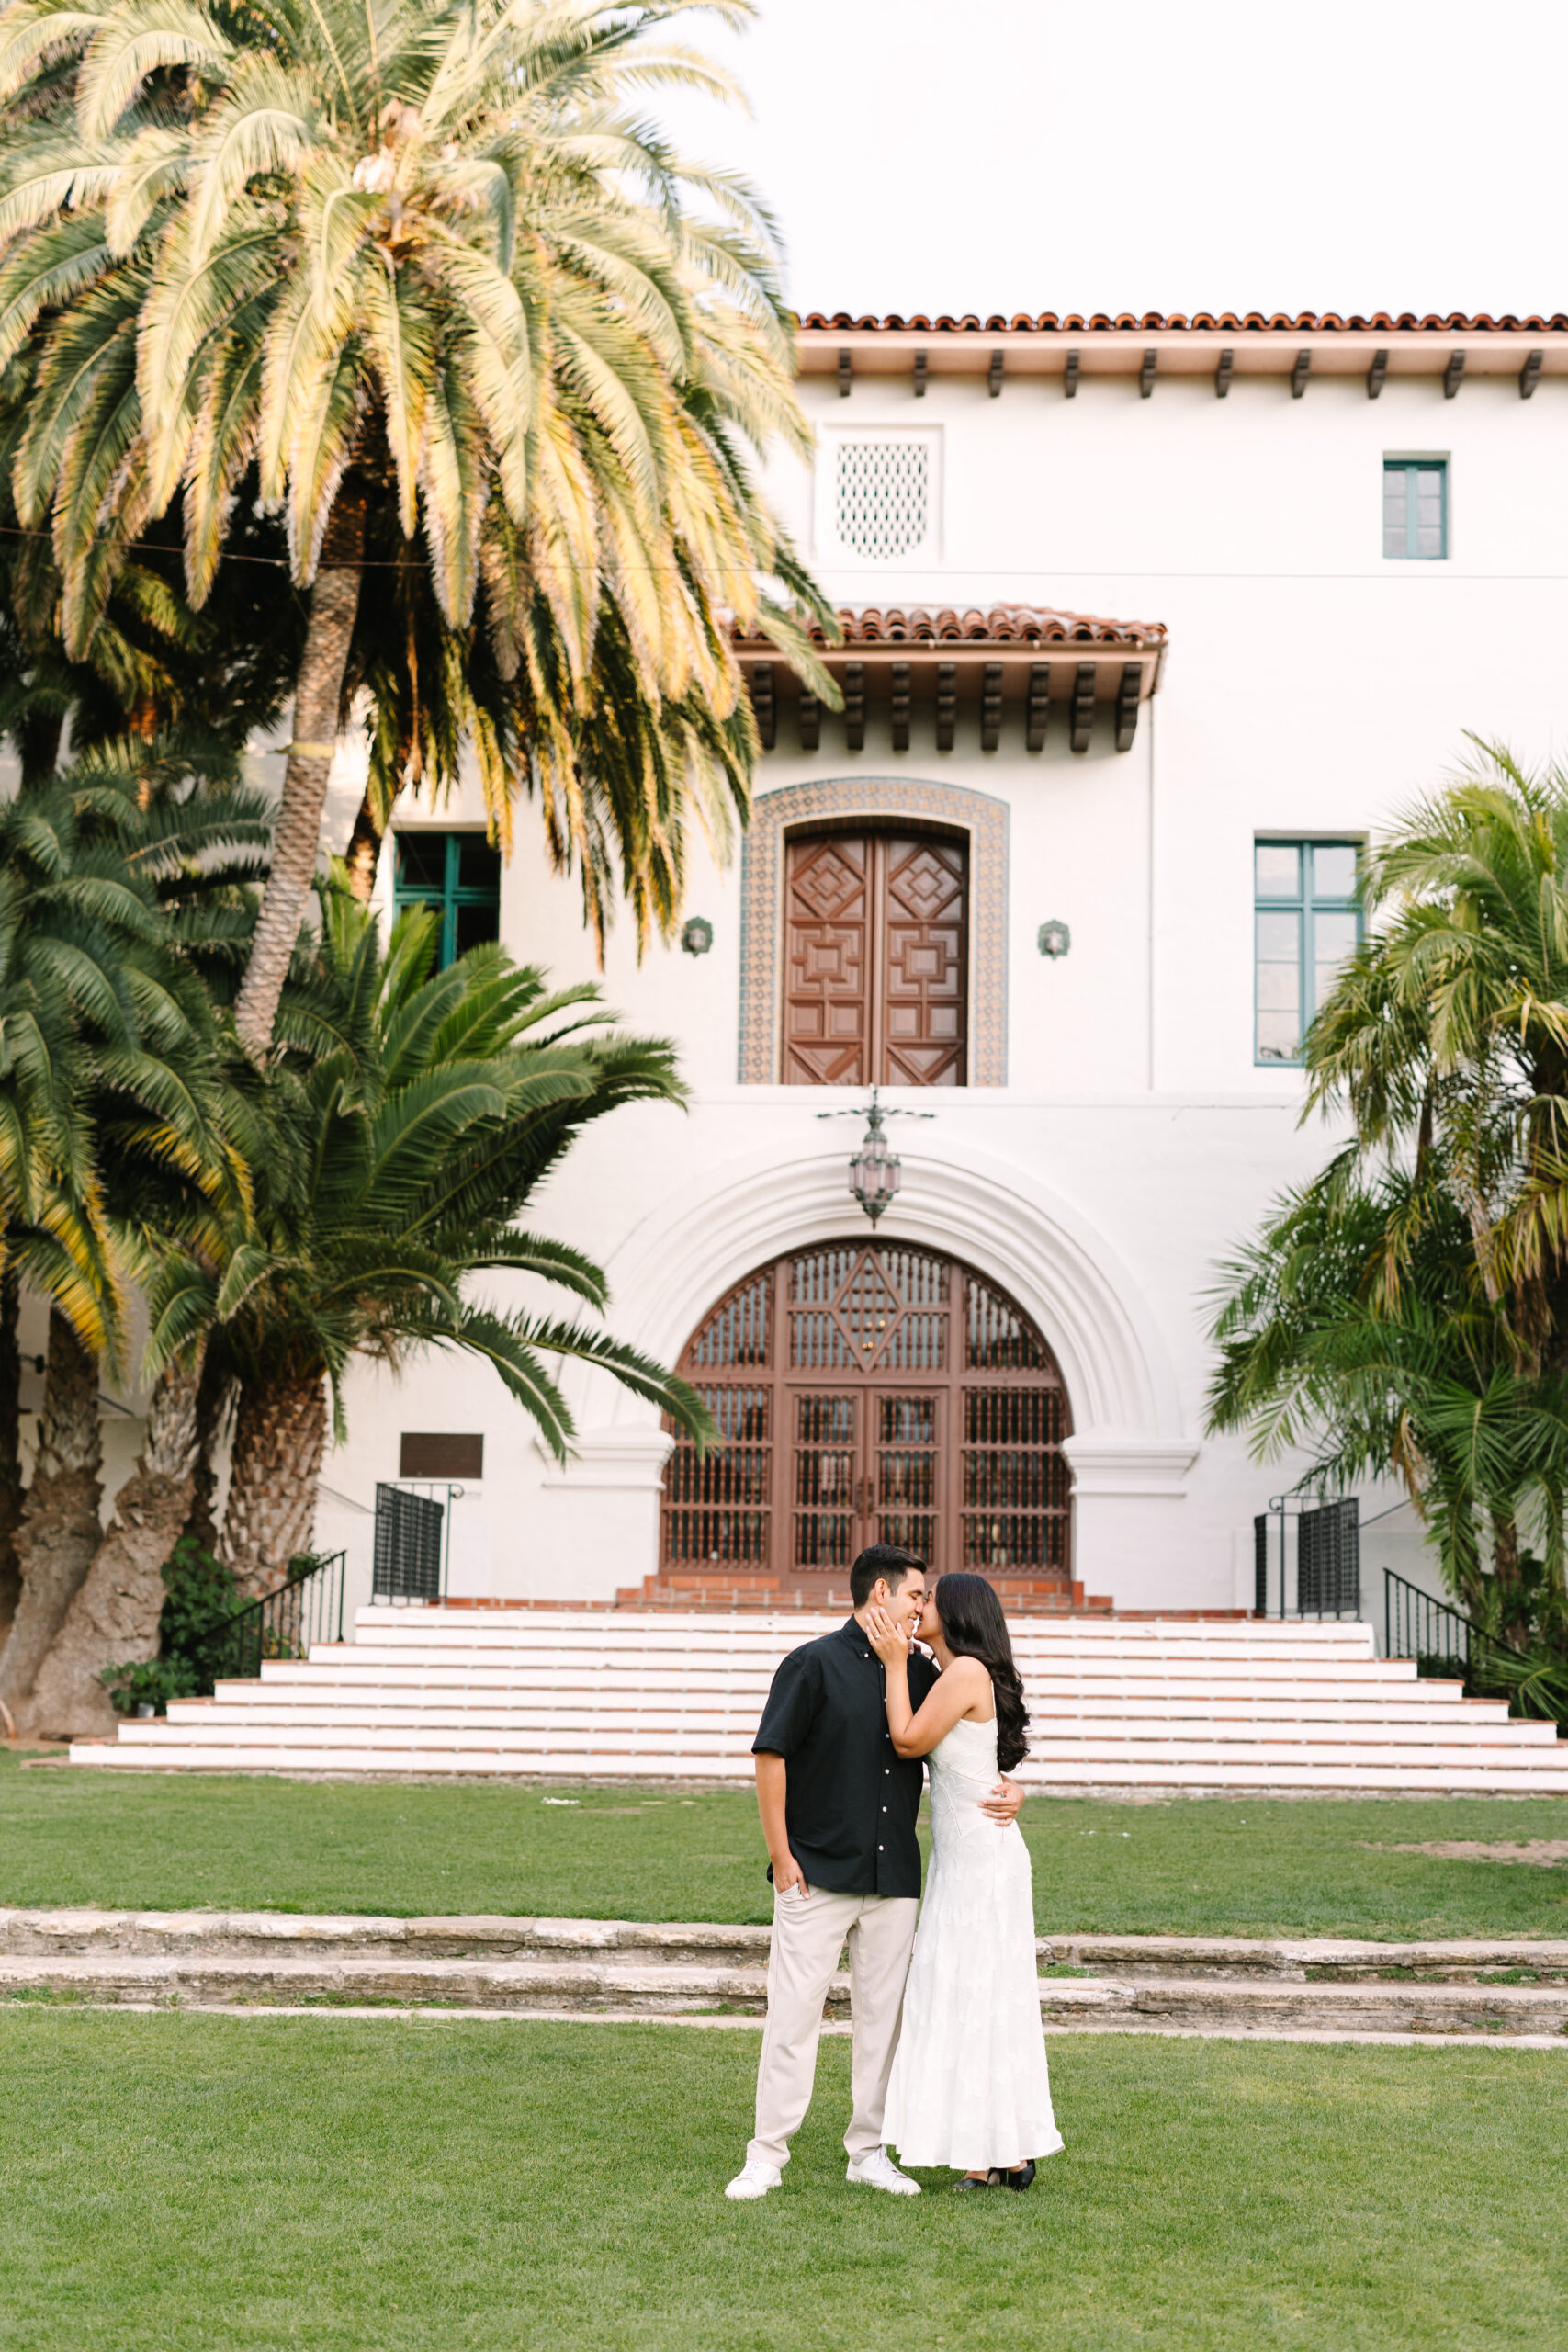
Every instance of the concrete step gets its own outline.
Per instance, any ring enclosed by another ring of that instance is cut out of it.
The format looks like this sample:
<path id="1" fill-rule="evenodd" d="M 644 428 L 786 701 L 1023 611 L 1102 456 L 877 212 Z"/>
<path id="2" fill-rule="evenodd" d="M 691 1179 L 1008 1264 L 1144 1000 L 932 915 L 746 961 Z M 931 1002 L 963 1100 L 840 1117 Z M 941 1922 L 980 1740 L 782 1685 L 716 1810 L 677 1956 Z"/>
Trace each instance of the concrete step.
<path id="1" fill-rule="evenodd" d="M 762 2014 L 766 1976 L 759 1957 L 692 1956 L 695 1928 L 675 1929 L 686 1946 L 649 1944 L 647 1928 L 632 1943 L 525 1948 L 523 1956 L 368 1949 L 353 1936 L 277 1938 L 277 1949 L 224 1953 L 194 1939 L 182 1950 L 129 1951 L 86 1939 L 91 1948 L 0 1955 L 0 2001 L 35 1999 L 146 2007 L 387 2007 L 586 2015 Z M 1039 2000 L 1046 2023 L 1064 2026 L 1138 2027 L 1218 2033 L 1395 2033 L 1542 2038 L 1568 2036 L 1568 1966 L 1540 1971 L 1519 1961 L 1519 1947 L 1484 1946 L 1483 1957 L 1507 1956 L 1505 1967 L 1460 1979 L 1430 1972 L 1333 1974 L 1259 1965 L 1245 1974 L 1226 1967 L 1041 1977 Z M 850 2008 L 850 1978 L 841 1972 L 829 1991 L 825 2014 L 842 2018 Z M 245 1941 L 257 1922 L 239 1916 L 227 1923 Z M 617 1924 L 558 1922 L 559 1929 Z"/>
<path id="2" fill-rule="evenodd" d="M 175 1702 L 166 1721 L 125 1724 L 116 1743 L 77 1742 L 72 1761 L 99 1768 L 735 1781 L 750 1775 L 750 1744 L 771 1676 L 785 1650 L 838 1617 L 715 1618 L 540 1610 L 389 1609 L 360 1611 L 355 1644 L 316 1645 L 305 1660 L 265 1660 L 257 1680 L 221 1682 L 212 1701 Z M 1032 1787 L 1568 1792 L 1568 1748 L 1550 1724 L 1511 1721 L 1502 1701 L 1467 1701 L 1458 1682 L 1417 1679 L 1413 1661 L 1378 1660 L 1366 1624 L 1078 1621 L 1020 1630 L 1018 1649 L 1033 1724 L 1032 1755 L 1020 1776 Z"/>
<path id="3" fill-rule="evenodd" d="M 493 1959 L 766 1968 L 772 1930 L 762 1923 L 647 1922 L 513 1915 L 330 1915 L 209 1910 L 169 1912 L 60 1907 L 0 1908 L 0 1957 L 170 1957 L 204 1960 L 257 1957 Z M 1500 1974 L 1568 1985 L 1568 1939 L 1454 1939 L 1400 1943 L 1366 1939 L 1193 1937 L 1065 1932 L 1037 1938 L 1040 1966 L 1070 1966 L 1138 1982 L 1201 1977 L 1372 1984 L 1404 1980 L 1475 1985 Z"/>
<path id="4" fill-rule="evenodd" d="M 176 1724 L 220 1721 L 241 1732 L 287 1724 L 361 1726 L 391 1722 L 425 1732 L 446 1729 L 528 1730 L 556 1725 L 565 1728 L 695 1727 L 736 1732 L 749 1746 L 761 1713 L 759 1703 L 729 1708 L 710 1705 L 701 1693 L 682 1706 L 626 1706 L 612 1697 L 595 1704 L 528 1702 L 496 1694 L 475 1700 L 356 1690 L 349 1694 L 312 1693 L 309 1699 L 283 1698 L 266 1690 L 243 1693 L 227 1684 L 217 1697 L 171 1701 L 166 1720 Z M 1399 1737 L 1466 1742 L 1509 1722 L 1506 1701 L 1465 1702 L 1462 1709 L 1427 1709 L 1416 1702 L 1245 1702 L 1239 1699 L 1212 1702 L 1108 1702 L 1033 1710 L 1032 1736 L 1189 1737 L 1207 1727 L 1251 1727 L 1254 1736 Z"/>
<path id="5" fill-rule="evenodd" d="M 120 1741 L 76 1740 L 69 1752 L 73 1766 L 124 1770 L 197 1770 L 293 1774 L 501 1775 L 550 1781 L 751 1782 L 751 1757 L 690 1752 L 672 1741 L 648 1751 L 631 1747 L 451 1748 L 424 1742 L 399 1747 L 330 1747 L 276 1735 L 228 1747 L 194 1746 L 178 1732 L 139 1745 L 123 1735 L 154 1725 L 123 1725 Z M 1306 1750 L 1242 1761 L 1188 1757 L 1175 1762 L 1146 1757 L 1058 1758 L 1022 1765 L 1016 1777 L 1028 1787 L 1072 1792 L 1136 1789 L 1211 1789 L 1247 1792 L 1352 1790 L 1437 1793 L 1568 1794 L 1568 1760 L 1542 1748 L 1498 1753 L 1483 1761 L 1414 1750 L 1401 1762 L 1327 1762 Z"/>
<path id="6" fill-rule="evenodd" d="M 1267 1727 L 1212 1719 L 1190 1723 L 1031 1727 L 1029 1764 L 1047 1773 L 1056 1761 L 1247 1762 L 1264 1764 L 1303 1748 L 1325 1764 L 1432 1761 L 1462 1764 L 1509 1757 L 1530 1762 L 1554 1755 L 1562 1744 L 1552 1724 L 1462 1720 L 1438 1727 L 1406 1724 L 1356 1726 L 1281 1723 Z M 320 1709 L 321 1720 L 301 1722 L 289 1712 L 282 1724 L 293 1743 L 322 1748 L 405 1748 L 412 1739 L 435 1750 L 507 1753 L 530 1757 L 543 1750 L 592 1754 L 653 1749 L 697 1757 L 749 1757 L 754 1724 L 750 1718 L 725 1724 L 699 1715 L 651 1714 L 603 1715 L 540 1713 L 536 1720 L 488 1728 L 463 1722 L 439 1729 L 423 1717 L 390 1710 L 358 1726 Z M 213 1708 L 174 1723 L 128 1721 L 120 1726 L 120 1746 L 217 1747 L 254 1742 L 262 1729 L 249 1711 Z"/>

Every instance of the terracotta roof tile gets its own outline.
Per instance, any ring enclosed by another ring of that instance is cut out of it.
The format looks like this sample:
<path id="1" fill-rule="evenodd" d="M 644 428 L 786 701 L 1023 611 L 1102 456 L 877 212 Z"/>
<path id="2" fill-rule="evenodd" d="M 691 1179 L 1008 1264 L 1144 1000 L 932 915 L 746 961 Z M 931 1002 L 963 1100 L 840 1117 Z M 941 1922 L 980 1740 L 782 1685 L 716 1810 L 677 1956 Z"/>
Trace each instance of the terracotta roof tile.
<path id="1" fill-rule="evenodd" d="M 1418 314 L 1379 312 L 1373 314 L 1302 313 L 1089 314 L 991 314 L 983 320 L 976 314 L 855 316 L 847 312 L 806 314 L 798 322 L 802 330 L 957 334 L 1202 331 L 1269 333 L 1395 332 L 1465 333 L 1510 332 L 1568 333 L 1568 314 Z"/>
<path id="2" fill-rule="evenodd" d="M 1153 649 L 1163 648 L 1168 636 L 1164 623 L 1122 620 L 1010 605 L 958 611 L 952 608 L 839 608 L 844 644 L 1016 642 L 1052 644 L 1084 643 Z M 745 637 L 738 628 L 735 633 L 738 645 L 766 643 L 765 637 Z M 820 629 L 812 629 L 813 641 L 825 647 L 828 641 Z"/>

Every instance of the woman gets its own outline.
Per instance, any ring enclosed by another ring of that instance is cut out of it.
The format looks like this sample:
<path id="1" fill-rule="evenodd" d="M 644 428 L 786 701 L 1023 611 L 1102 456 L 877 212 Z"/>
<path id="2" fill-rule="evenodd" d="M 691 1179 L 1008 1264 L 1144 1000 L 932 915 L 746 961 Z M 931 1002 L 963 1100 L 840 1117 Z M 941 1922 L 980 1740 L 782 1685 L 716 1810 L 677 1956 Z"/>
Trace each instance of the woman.
<path id="1" fill-rule="evenodd" d="M 940 1577 L 916 1627 L 942 1671 L 917 1713 L 908 1697 L 907 1637 L 885 1611 L 869 1612 L 867 1633 L 886 1670 L 886 1712 L 891 1740 L 899 1756 L 930 1758 L 933 1850 L 908 1983 L 886 2114 L 885 2136 L 906 2165 L 961 2167 L 960 2190 L 1001 2185 L 1025 2190 L 1035 2177 L 1036 2162 L 1064 2146 L 1052 2110 L 1040 2007 L 1030 1856 L 1017 1826 L 998 1826 L 979 1809 L 999 1774 L 1016 1768 L 1026 1753 L 1023 1694 L 999 1600 L 984 1577 L 958 1571 Z"/>

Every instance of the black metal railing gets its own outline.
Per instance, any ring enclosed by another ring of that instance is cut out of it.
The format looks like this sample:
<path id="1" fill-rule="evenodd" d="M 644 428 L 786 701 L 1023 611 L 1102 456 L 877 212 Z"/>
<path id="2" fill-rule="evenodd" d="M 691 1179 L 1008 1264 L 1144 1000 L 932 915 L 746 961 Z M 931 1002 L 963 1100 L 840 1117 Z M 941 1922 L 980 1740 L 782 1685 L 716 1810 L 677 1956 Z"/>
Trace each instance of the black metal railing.
<path id="1" fill-rule="evenodd" d="M 303 1658 L 313 1642 L 343 1641 L 345 1555 L 341 1551 L 329 1555 L 303 1555 L 291 1566 L 288 1582 L 235 1612 L 226 1632 L 218 1675 L 226 1679 L 257 1679 L 263 1659 Z"/>
<path id="2" fill-rule="evenodd" d="M 377 1483 L 372 1585 L 372 1600 L 427 1603 L 439 1600 L 446 1590 L 453 1504 L 465 1493 L 462 1486 L 440 1481 L 397 1480 Z"/>
<path id="3" fill-rule="evenodd" d="M 1254 1614 L 1258 1617 L 1359 1618 L 1360 1611 L 1359 1507 L 1356 1495 L 1327 1498 L 1289 1494 L 1272 1498 L 1268 1510 L 1254 1519 L 1255 1586 Z"/>
<path id="4" fill-rule="evenodd" d="M 1469 1679 L 1472 1662 L 1479 1657 L 1482 1636 L 1462 1613 L 1385 1567 L 1384 1576 L 1385 1656 L 1416 1661 L 1420 1674 Z"/>

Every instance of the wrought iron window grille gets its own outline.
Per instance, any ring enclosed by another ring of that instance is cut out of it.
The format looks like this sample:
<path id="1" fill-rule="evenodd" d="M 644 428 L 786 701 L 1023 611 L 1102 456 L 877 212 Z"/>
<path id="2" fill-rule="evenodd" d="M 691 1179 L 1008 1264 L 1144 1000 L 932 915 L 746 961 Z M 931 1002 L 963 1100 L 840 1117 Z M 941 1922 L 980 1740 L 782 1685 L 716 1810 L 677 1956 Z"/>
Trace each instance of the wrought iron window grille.
<path id="1" fill-rule="evenodd" d="M 1267 1511 L 1254 1518 L 1255 1567 L 1254 1616 L 1258 1617 L 1360 1618 L 1359 1498 L 1355 1495 L 1327 1498 L 1291 1494 L 1272 1498 Z"/>
<path id="2" fill-rule="evenodd" d="M 373 1555 L 372 1600 L 405 1605 L 430 1605 L 445 1598 L 448 1585 L 452 1506 L 465 1492 L 463 1486 L 445 1481 L 399 1480 L 377 1482 Z"/>

